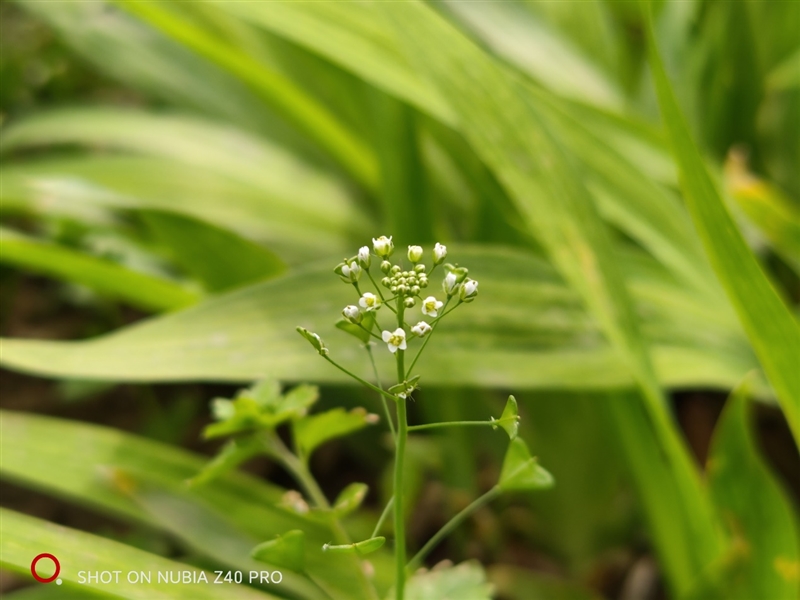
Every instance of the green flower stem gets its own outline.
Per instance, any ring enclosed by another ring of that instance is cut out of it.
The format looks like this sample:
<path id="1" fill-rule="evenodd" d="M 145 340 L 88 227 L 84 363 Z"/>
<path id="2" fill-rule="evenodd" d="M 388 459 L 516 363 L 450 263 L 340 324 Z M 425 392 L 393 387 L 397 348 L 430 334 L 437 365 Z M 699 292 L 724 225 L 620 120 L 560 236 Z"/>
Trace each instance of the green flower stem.
<path id="1" fill-rule="evenodd" d="M 396 592 L 396 600 L 403 600 L 404 596 L 406 569 L 405 571 L 406 551 L 403 492 L 404 488 L 404 467 L 405 449 L 408 433 L 406 399 L 397 397 L 397 427 L 394 475 L 394 511 L 396 578 L 395 586 Z M 395 354 L 396 359 L 398 384 L 402 383 L 405 379 L 404 356 L 404 350 L 398 349 Z M 397 309 L 398 327 L 402 327 L 404 320 L 404 305 L 401 298 L 398 298 Z"/>
<path id="2" fill-rule="evenodd" d="M 289 450 L 276 433 L 273 431 L 268 434 L 265 444 L 267 453 L 278 461 L 292 476 L 301 486 L 315 506 L 326 511 L 332 510 L 330 504 L 303 460 Z M 338 545 L 349 545 L 353 542 L 339 520 L 332 516 L 329 521 L 332 533 Z M 363 589 L 366 590 L 372 600 L 377 600 L 377 593 L 373 585 L 362 571 L 358 569 Z"/>
<path id="3" fill-rule="evenodd" d="M 452 421 L 432 423 L 411 426 L 407 427 L 409 431 L 416 431 L 439 428 L 463 426 L 489 426 L 496 427 L 505 422 L 515 421 L 517 417 L 510 417 L 503 419 L 499 419 L 487 421 Z"/>
<path id="4" fill-rule="evenodd" d="M 462 522 L 479 509 L 502 494 L 499 486 L 495 486 L 475 500 L 447 522 L 423 547 L 409 562 L 407 566 L 408 571 L 413 571 L 420 567 L 425 558 L 440 542 L 457 528 Z"/>
<path id="5" fill-rule="evenodd" d="M 442 309 L 442 314 L 432 322 L 432 329 L 424 340 L 403 379 L 407 379 L 423 351 L 433 334 L 439 322 L 447 314 L 445 311 L 452 297 L 453 296 L 448 296 Z M 458 305 L 457 303 L 449 312 L 452 312 Z"/>
<path id="6" fill-rule="evenodd" d="M 397 397 L 384 390 L 364 380 L 340 365 L 326 355 L 321 355 L 324 359 L 343 372 L 370 389 L 393 400 L 397 400 Z"/>
<path id="7" fill-rule="evenodd" d="M 377 537 L 383 524 L 387 518 L 390 513 L 394 503 L 394 496 L 392 496 L 385 507 L 379 519 L 371 536 L 371 538 Z"/>
<path id="8" fill-rule="evenodd" d="M 394 424 L 388 404 L 384 395 L 380 393 L 379 397 L 383 406 L 385 417 L 392 435 L 393 439 L 397 438 Z M 369 356 L 373 371 L 378 388 L 382 388 L 378 371 L 370 343 L 366 343 L 365 348 Z"/>
<path id="9" fill-rule="evenodd" d="M 378 294 L 381 299 L 382 303 L 385 303 L 386 301 L 381 290 L 379 285 L 376 282 L 370 272 L 369 269 L 363 269 L 366 271 L 367 275 L 375 288 Z"/>
<path id="10" fill-rule="evenodd" d="M 377 339 L 382 341 L 382 338 L 370 330 L 365 327 L 360 323 L 357 323 L 358 328 L 359 327 L 366 332 L 371 336 L 376 338 Z"/>

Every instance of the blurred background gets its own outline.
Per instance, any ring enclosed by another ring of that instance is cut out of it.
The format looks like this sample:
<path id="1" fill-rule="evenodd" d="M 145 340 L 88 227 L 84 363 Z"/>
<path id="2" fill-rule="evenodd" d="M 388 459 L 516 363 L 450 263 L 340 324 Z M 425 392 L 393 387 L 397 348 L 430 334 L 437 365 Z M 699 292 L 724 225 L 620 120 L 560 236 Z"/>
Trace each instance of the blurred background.
<path id="1" fill-rule="evenodd" d="M 434 339 L 411 420 L 484 419 L 499 412 L 509 392 L 519 399 L 523 437 L 558 482 L 552 491 L 503 498 L 480 512 L 434 552 L 429 562 L 479 560 L 501 598 L 709 598 L 708 588 L 687 583 L 673 561 L 682 551 L 658 533 L 657 514 L 671 514 L 647 472 L 660 457 L 659 440 L 635 391 L 632 373 L 612 345 L 588 294 L 571 275 L 581 253 L 579 232 L 599 227 L 597 254 L 625 284 L 613 311 L 631 313 L 692 464 L 714 498 L 740 497 L 741 489 L 769 487 L 769 503 L 725 505 L 723 527 L 759 554 L 773 551 L 742 533 L 757 513 L 786 536 L 778 557 L 763 564 L 728 551 L 720 579 L 746 578 L 741 598 L 791 598 L 800 585 L 795 527 L 800 499 L 800 457 L 792 434 L 684 204 L 647 59 L 647 43 L 638 2 L 441 2 L 424 4 L 419 30 L 401 5 L 388 17 L 368 3 L 4 2 L 0 5 L 0 220 L 0 322 L 3 337 L 0 397 L 3 413 L 2 507 L 193 564 L 218 565 L 196 541 L 95 492 L 97 469 L 111 461 L 76 423 L 90 423 L 211 457 L 220 446 L 202 439 L 211 401 L 263 377 L 321 384 L 321 408 L 362 406 L 379 413 L 376 398 L 340 379 L 293 331 L 298 323 L 320 332 L 345 363 L 367 376 L 369 364 L 333 326 L 347 298 L 331 268 L 377 235 L 393 235 L 396 245 L 444 243 L 481 283 L 481 297 Z M 684 115 L 718 190 L 769 280 L 796 317 L 800 289 L 800 2 L 655 2 L 655 35 Z M 506 442 L 498 435 L 449 430 L 415 437 L 409 447 L 414 504 L 409 543 L 418 548 L 454 513 L 495 482 Z M 374 522 L 386 500 L 393 452 L 380 426 L 325 445 L 311 465 L 329 498 L 356 480 L 370 484 L 363 522 Z M 707 471 L 710 457 L 729 458 L 719 424 L 730 393 L 752 372 L 743 446 L 751 466 L 718 487 Z M 275 463 L 257 458 L 242 468 L 281 489 L 297 487 Z M 30 584 L 8 557 L 0 581 L 3 594 Z M 557 194 L 577 184 L 586 204 L 563 203 Z M 32 589 L 8 593 L 8 598 L 42 598 Z M 563 158 L 563 169 L 543 165 L 551 154 Z"/>

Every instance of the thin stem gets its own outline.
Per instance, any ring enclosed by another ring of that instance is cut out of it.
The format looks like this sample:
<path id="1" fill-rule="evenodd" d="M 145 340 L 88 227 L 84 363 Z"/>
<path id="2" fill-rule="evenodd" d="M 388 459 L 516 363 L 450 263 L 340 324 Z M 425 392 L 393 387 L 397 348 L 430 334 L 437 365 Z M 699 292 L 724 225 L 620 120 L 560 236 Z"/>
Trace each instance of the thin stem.
<path id="1" fill-rule="evenodd" d="M 329 512 L 331 507 L 327 499 L 303 460 L 289 450 L 276 433 L 272 432 L 268 436 L 265 443 L 268 454 L 276 459 L 288 471 L 304 490 L 315 506 Z M 333 516 L 329 521 L 332 533 L 337 543 L 345 546 L 353 543 L 340 521 Z M 377 599 L 377 594 L 372 584 L 359 568 L 359 578 L 364 588 L 372 599 Z"/>
<path id="2" fill-rule="evenodd" d="M 406 399 L 397 397 L 397 427 L 394 478 L 394 523 L 395 527 L 396 595 L 395 600 L 403 600 L 405 587 L 405 575 L 406 549 L 403 494 L 404 490 L 404 467 L 405 449 L 408 433 Z M 396 353 L 397 375 L 398 383 L 402 383 L 405 379 L 404 356 L 404 350 L 398 349 Z M 398 299 L 397 307 L 398 327 L 402 327 L 404 320 L 404 306 L 402 299 Z"/>
<path id="3" fill-rule="evenodd" d="M 407 427 L 409 431 L 416 431 L 439 428 L 462 426 L 490 426 L 495 427 L 505 422 L 514 421 L 518 418 L 515 417 L 506 417 L 508 418 L 485 421 L 452 421 L 432 423 L 411 426 Z"/>
<path id="4" fill-rule="evenodd" d="M 304 461 L 290 451 L 279 437 L 272 431 L 267 439 L 266 444 L 267 450 L 269 454 L 279 461 L 301 486 L 313 502 L 315 506 L 325 510 L 330 510 L 330 504 L 308 469 Z"/>
<path id="5" fill-rule="evenodd" d="M 366 272 L 369 278 L 376 290 L 383 303 L 387 302 L 386 301 L 379 286 L 374 279 L 369 270 L 370 269 L 365 269 Z"/>
<path id="6" fill-rule="evenodd" d="M 390 513 L 394 503 L 394 496 L 392 496 L 385 507 L 375 527 L 371 536 L 372 538 L 377 537 L 385 521 Z"/>
<path id="7" fill-rule="evenodd" d="M 388 404 L 384 395 L 380 394 L 379 397 L 383 406 L 385 416 L 392 435 L 393 439 L 396 437 L 396 433 L 394 424 Z M 368 342 L 365 347 L 369 356 L 376 382 L 382 390 L 379 374 L 372 350 L 371 346 Z"/>
<path id="8" fill-rule="evenodd" d="M 322 355 L 324 359 L 346 374 L 358 381 L 367 387 L 395 401 L 396 397 L 388 392 L 364 380 L 340 365 L 327 356 L 326 355 Z"/>
<path id="9" fill-rule="evenodd" d="M 429 341 L 437 327 L 439 322 L 444 316 L 456 308 L 458 304 L 453 307 L 449 312 L 445 312 L 452 296 L 448 296 L 447 300 L 446 300 L 442 310 L 442 315 L 438 317 L 433 321 L 431 330 L 423 341 L 404 378 L 406 380 L 411 373 L 415 365 Z"/>
<path id="10" fill-rule="evenodd" d="M 427 542 L 408 563 L 407 568 L 410 572 L 420 567 L 425 558 L 441 541 L 451 533 L 465 520 L 472 514 L 489 502 L 497 497 L 501 494 L 501 490 L 499 486 L 495 486 L 475 500 L 452 518 L 432 537 Z"/>
<path id="11" fill-rule="evenodd" d="M 370 330 L 365 327 L 360 323 L 357 323 L 358 328 L 359 327 L 373 337 L 382 341 L 382 338 L 374 333 Z"/>

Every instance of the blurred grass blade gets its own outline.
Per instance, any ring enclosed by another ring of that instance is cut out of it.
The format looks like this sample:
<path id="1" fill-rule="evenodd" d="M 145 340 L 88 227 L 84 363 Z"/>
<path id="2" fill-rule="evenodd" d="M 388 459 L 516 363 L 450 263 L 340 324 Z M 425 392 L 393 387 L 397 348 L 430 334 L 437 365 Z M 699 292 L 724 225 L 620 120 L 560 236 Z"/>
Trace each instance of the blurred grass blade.
<path id="1" fill-rule="evenodd" d="M 143 216 L 146 223 L 161 244 L 167 247 L 176 262 L 202 282 L 210 292 L 219 292 L 277 276 L 285 270 L 283 262 L 269 250 L 245 239 L 232 232 L 193 218 L 168 212 L 146 211 Z"/>
<path id="2" fill-rule="evenodd" d="M 44 549 L 58 558 L 61 566 L 60 577 L 68 587 L 74 585 L 111 594 L 115 597 L 133 600 L 152 600 L 155 596 L 176 600 L 265 600 L 277 597 L 242 585 L 215 585 L 200 582 L 175 584 L 158 582 L 156 573 L 189 571 L 195 578 L 202 572 L 189 565 L 180 563 L 95 535 L 71 529 L 0 507 L 0 554 L 3 566 L 22 574 L 30 573 L 31 559 Z M 119 583 L 79 582 L 79 571 L 93 572 L 120 571 Z M 152 583 L 129 583 L 126 574 L 131 571 L 151 573 Z M 213 582 L 216 576 L 212 573 L 205 572 L 206 581 Z"/>
<path id="3" fill-rule="evenodd" d="M 46 375 L 133 381 L 250 381 L 270 375 L 283 380 L 348 381 L 324 361 L 313 361 L 313 350 L 287 323 L 305 326 L 321 334 L 338 361 L 364 377 L 372 378 L 368 360 L 350 344 L 348 334 L 337 329 L 334 322 L 342 307 L 352 300 L 350 290 L 330 274 L 335 256 L 330 261 L 206 301 L 194 309 L 145 322 L 93 340 L 73 342 L 3 339 L 0 359 L 4 366 Z M 450 247 L 451 255 L 470 265 L 470 274 L 482 282 L 481 319 L 477 322 L 466 313 L 455 312 L 437 334 L 439 350 L 420 365 L 423 377 L 432 385 L 468 384 L 522 388 L 558 387 L 580 389 L 632 386 L 633 381 L 617 354 L 610 349 L 572 291 L 566 288 L 551 267 L 530 253 L 479 245 L 473 248 Z M 653 271 L 637 264 L 628 277 L 641 308 L 660 379 L 668 386 L 731 386 L 755 365 L 743 336 L 705 302 L 686 292 L 656 267 Z M 389 352 L 375 353 L 381 372 L 391 369 Z M 621 265 L 628 265 L 624 257 L 617 257 Z"/>
<path id="4" fill-rule="evenodd" d="M 793 598 L 800 587 L 800 538 L 790 501 L 759 455 L 757 443 L 751 430 L 750 406 L 748 385 L 745 381 L 730 397 L 715 430 L 708 458 L 708 484 L 713 501 L 726 516 L 726 521 L 732 536 L 732 544 L 718 568 L 708 577 L 717 585 L 722 585 L 725 597 L 731 600 L 748 600 L 754 598 Z M 708 597 L 701 583 L 693 598 Z"/>
<path id="5" fill-rule="evenodd" d="M 797 364 L 800 353 L 800 326 L 771 285 L 725 207 L 719 194 L 706 170 L 700 153 L 695 145 L 681 112 L 660 58 L 653 31 L 650 4 L 645 4 L 650 63 L 666 128 L 670 133 L 674 154 L 679 166 L 687 204 L 712 265 L 737 312 L 769 381 L 772 385 L 798 445 L 800 445 L 800 369 Z"/>
<path id="6" fill-rule="evenodd" d="M 161 7 L 159 2 L 143 2 L 136 0 L 125 0 L 116 3 L 121 7 L 160 29 L 167 35 L 197 52 L 241 79 L 284 116 L 323 147 L 367 189 L 374 190 L 378 184 L 377 163 L 369 148 L 322 105 L 291 81 L 238 49 L 218 39 L 175 14 L 174 10 L 167 10 Z"/>
<path id="7" fill-rule="evenodd" d="M 520 2 L 463 2 L 448 0 L 443 4 L 480 37 L 490 48 L 532 76 L 557 94 L 608 108 L 619 109 L 623 106 L 623 96 L 615 86 L 596 66 L 575 50 L 574 46 L 545 23 L 541 17 L 536 15 L 535 8 Z M 589 2 L 577 12 L 587 12 L 597 3 Z"/>
<path id="8" fill-rule="evenodd" d="M 158 312 L 174 310 L 194 304 L 201 298 L 200 294 L 191 291 L 174 282 L 131 270 L 119 264 L 55 244 L 28 237 L 4 228 L 0 228 L 0 262 L 23 268 L 32 272 L 53 277 L 62 281 L 83 285 L 99 293 L 141 309 Z"/>
<path id="9" fill-rule="evenodd" d="M 317 548 L 331 539 L 331 532 L 323 522 L 280 507 L 285 490 L 234 471 L 221 474 L 212 485 L 189 487 L 185 482 L 201 471 L 206 459 L 177 448 L 104 427 L 2 410 L 0 414 L 0 451 L 3 457 L 0 470 L 3 479 L 44 491 L 125 520 L 132 520 L 172 534 L 186 546 L 228 567 L 250 568 L 250 549 L 260 541 L 292 529 L 302 529 Z M 329 570 L 320 553 L 309 556 L 309 573 L 334 588 L 349 589 L 360 598 L 368 598 L 369 594 L 352 585 L 353 578 L 361 579 L 360 566 L 349 561 L 337 562 L 335 569 Z M 291 580 L 292 588 L 304 589 L 305 584 L 301 580 Z M 62 452 L 65 447 L 72 449 L 69 453 Z"/>
<path id="10" fill-rule="evenodd" d="M 275 117 L 259 98 L 234 76 L 197 56 L 188 49 L 105 2 L 74 2 L 44 3 L 23 0 L 16 3 L 22 8 L 50 25 L 62 40 L 84 59 L 112 78 L 163 101 L 222 119 L 256 131 L 267 132 L 281 141 L 293 141 L 288 133 L 275 123 Z"/>

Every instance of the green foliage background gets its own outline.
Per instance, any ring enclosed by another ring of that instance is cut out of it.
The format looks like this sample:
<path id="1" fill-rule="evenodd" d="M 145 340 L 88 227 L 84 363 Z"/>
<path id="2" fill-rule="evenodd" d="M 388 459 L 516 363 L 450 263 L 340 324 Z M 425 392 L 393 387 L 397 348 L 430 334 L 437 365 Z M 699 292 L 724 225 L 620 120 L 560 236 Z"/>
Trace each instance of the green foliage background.
<path id="1" fill-rule="evenodd" d="M 444 242 L 482 285 L 478 303 L 443 327 L 421 370 L 425 387 L 417 411 L 427 419 L 484 418 L 501 407 L 499 391 L 513 390 L 521 401 L 522 429 L 559 484 L 545 495 L 509 501 L 493 518 L 502 525 L 499 537 L 482 536 L 490 581 L 508 598 L 587 598 L 598 592 L 591 578 L 614 550 L 645 540 L 658 562 L 669 598 L 796 598 L 800 583 L 796 507 L 760 457 L 753 435 L 752 400 L 781 408 L 795 439 L 800 440 L 800 328 L 797 321 L 800 265 L 800 4 L 788 2 L 394 2 L 120 2 L 3 4 L 0 260 L 14 273 L 36 273 L 78 287 L 97 314 L 121 303 L 149 315 L 134 324 L 78 342 L 3 338 L 2 366 L 48 378 L 110 382 L 246 382 L 267 377 L 286 382 L 344 383 L 340 373 L 316 358 L 293 328 L 298 324 L 318 332 L 343 364 L 368 379 L 369 365 L 333 323 L 348 296 L 330 268 L 373 236 L 393 234 L 396 244 Z M 7 411 L 2 418 L 2 477 L 178 537 L 196 567 L 248 568 L 252 545 L 291 529 L 303 529 L 316 544 L 328 541 L 324 526 L 278 507 L 283 489 L 232 473 L 218 485 L 189 490 L 182 485 L 203 462 L 182 450 L 104 428 Z M 2 564 L 22 572 L 43 542 L 98 569 L 159 563 L 167 558 L 3 510 Z M 457 506 L 460 492 L 478 490 L 479 463 L 501 451 L 457 433 L 418 439 L 416 487 L 422 490 L 427 472 L 442 480 Z M 714 436 L 708 465 L 697 465 L 672 414 L 671 393 L 686 390 L 737 391 L 727 403 Z M 519 567 L 500 549 L 514 539 L 547 553 L 561 577 Z M 276 589 L 227 589 L 225 597 L 320 596 L 299 574 Z M 346 585 L 358 564 L 314 566 L 340 597 L 357 597 Z M 384 594 L 392 578 L 388 548 L 374 559 L 378 586 Z M 163 598 L 199 598 L 199 590 L 168 588 Z M 142 589 L 122 585 L 114 596 L 139 599 Z M 486 597 L 481 572 L 462 577 Z M 384 466 L 363 459 L 379 480 Z"/>

